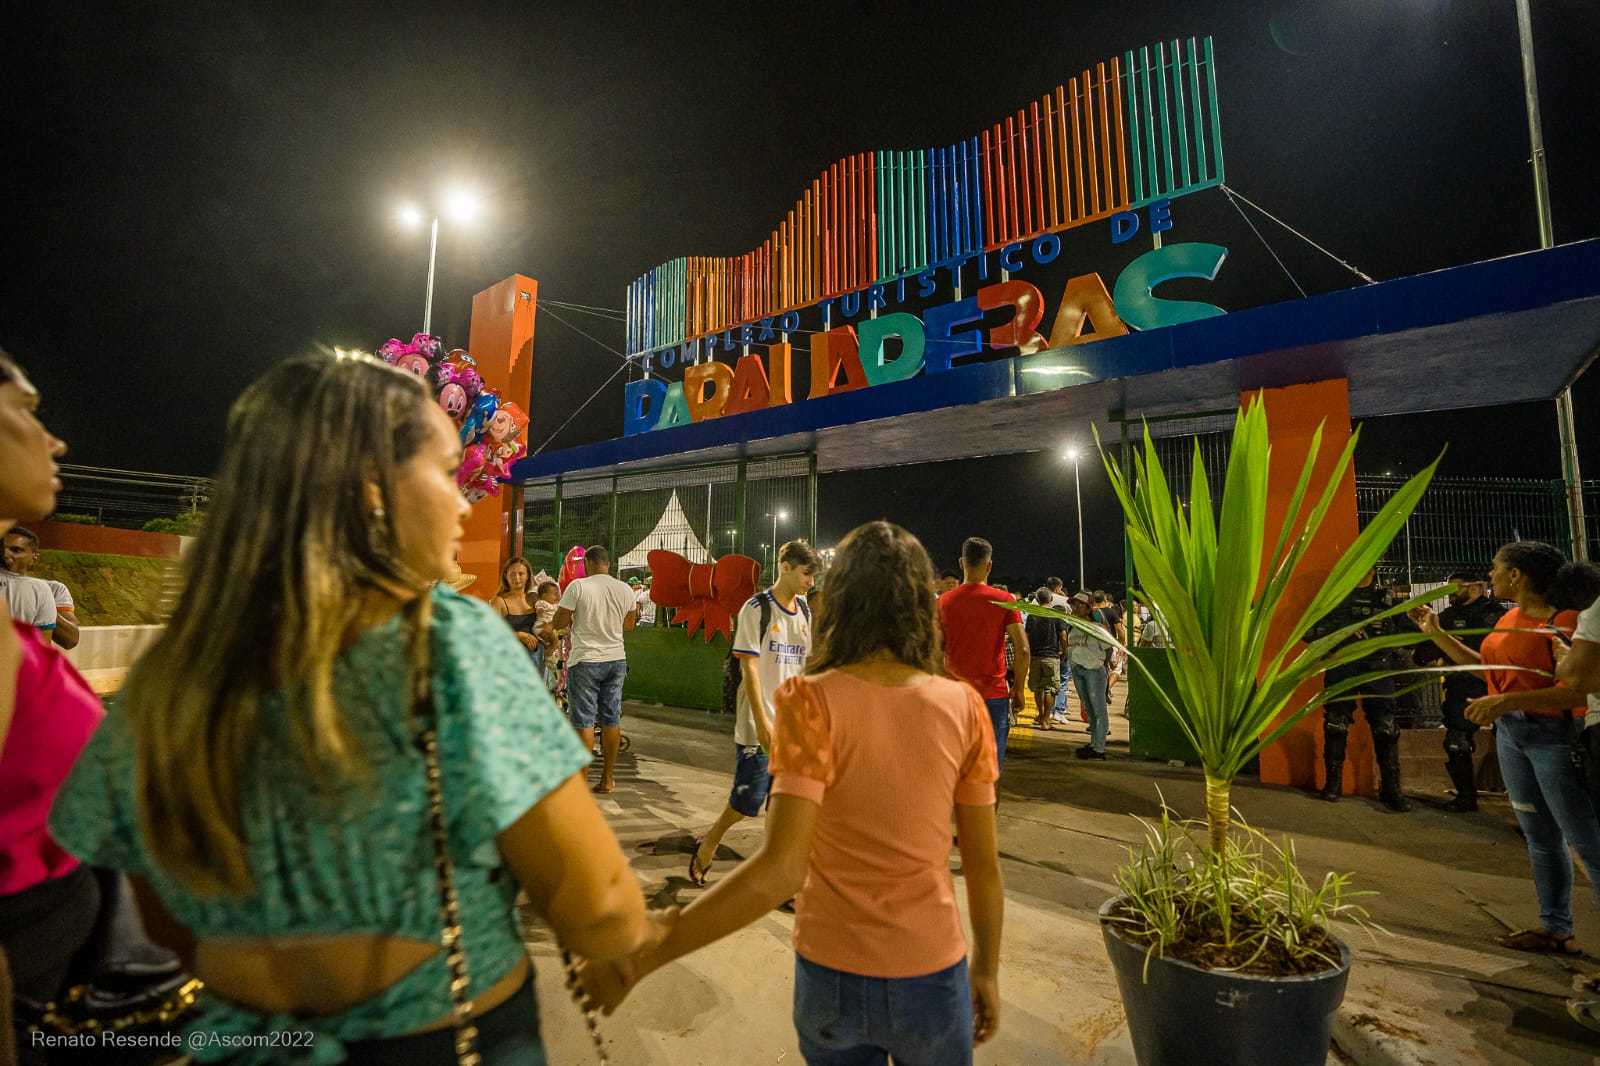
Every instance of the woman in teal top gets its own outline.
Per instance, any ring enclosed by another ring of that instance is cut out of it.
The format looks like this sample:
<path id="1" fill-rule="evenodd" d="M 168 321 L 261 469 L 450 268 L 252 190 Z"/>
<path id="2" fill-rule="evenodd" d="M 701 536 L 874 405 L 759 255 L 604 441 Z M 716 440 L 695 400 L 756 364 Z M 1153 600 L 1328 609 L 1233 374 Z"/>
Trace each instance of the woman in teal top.
<path id="1" fill-rule="evenodd" d="M 663 934 L 582 778 L 589 759 L 537 679 L 521 646 L 488 606 L 429 585 L 451 567 L 467 509 L 453 478 L 461 453 L 455 430 L 417 379 L 372 360 L 315 358 L 280 364 L 238 401 L 207 525 L 191 552 L 185 590 L 165 634 L 133 670 L 126 689 L 60 792 L 50 824 L 58 840 L 81 859 L 132 873 L 154 932 L 182 954 L 208 986 L 205 1012 L 186 1035 L 188 1052 L 199 1062 L 543 1063 L 536 1003 L 514 905 L 519 887 L 570 949 L 590 957 L 619 958 Z M 443 818 L 460 931 L 458 954 L 449 949 L 421 730 L 430 716 L 413 712 L 413 678 L 431 684 Z M 451 995 L 452 973 L 464 979 L 462 996 Z"/>

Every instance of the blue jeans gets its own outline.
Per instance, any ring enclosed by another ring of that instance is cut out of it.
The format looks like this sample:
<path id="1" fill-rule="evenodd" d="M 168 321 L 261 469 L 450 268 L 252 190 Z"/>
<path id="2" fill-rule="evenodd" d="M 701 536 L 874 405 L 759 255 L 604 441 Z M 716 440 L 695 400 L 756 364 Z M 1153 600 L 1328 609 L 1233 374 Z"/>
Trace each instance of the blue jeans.
<path id="1" fill-rule="evenodd" d="M 1568 723 L 1561 717 L 1525 716 L 1513 711 L 1496 722 L 1496 745 L 1499 765 L 1515 815 L 1526 838 L 1543 928 L 1560 936 L 1572 932 L 1570 900 L 1573 876 L 1569 845 L 1585 865 L 1592 886 L 1600 902 L 1600 825 L 1573 761 Z"/>
<path id="2" fill-rule="evenodd" d="M 997 772 L 1003 765 L 1009 731 L 1009 714 L 1011 703 L 1009 696 L 983 700 L 991 720 L 995 738 L 997 761 Z"/>
<path id="3" fill-rule="evenodd" d="M 814 963 L 796 955 L 794 1018 L 802 1055 L 809 1066 L 886 1066 L 892 1054 L 896 1066 L 968 1066 L 972 1063 L 973 1015 L 966 959 L 933 974 L 909 978 L 878 978 L 853 975 Z"/>
<path id="4" fill-rule="evenodd" d="M 627 672 L 626 659 L 604 662 L 585 662 L 571 665 L 568 669 L 567 686 L 570 719 L 574 726 L 581 729 L 593 729 L 597 722 L 602 728 L 620 726 L 623 682 Z"/>
<path id="5" fill-rule="evenodd" d="M 1072 685 L 1073 670 L 1070 658 L 1062 658 L 1061 663 L 1061 682 L 1052 711 L 1052 717 L 1066 717 L 1067 709 L 1068 690 Z"/>
<path id="6" fill-rule="evenodd" d="M 1105 667 L 1090 669 L 1079 664 L 1073 667 L 1073 678 L 1079 699 L 1089 718 L 1091 746 L 1096 752 L 1104 752 L 1108 733 L 1108 716 L 1107 709 L 1109 670 Z"/>

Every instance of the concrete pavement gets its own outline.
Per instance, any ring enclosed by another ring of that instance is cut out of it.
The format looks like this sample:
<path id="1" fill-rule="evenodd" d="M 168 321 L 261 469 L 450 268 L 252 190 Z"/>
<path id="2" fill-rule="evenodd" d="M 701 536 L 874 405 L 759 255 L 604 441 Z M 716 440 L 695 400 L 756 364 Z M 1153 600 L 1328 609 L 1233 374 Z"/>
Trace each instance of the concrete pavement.
<path id="1" fill-rule="evenodd" d="M 1503 801 L 1490 800 L 1476 816 L 1453 816 L 1439 809 L 1446 797 L 1413 796 L 1417 809 L 1409 815 L 1392 815 L 1370 800 L 1348 799 L 1333 807 L 1294 791 L 1240 782 L 1232 800 L 1246 819 L 1266 831 L 1290 834 L 1309 879 L 1327 870 L 1355 871 L 1359 887 L 1379 893 L 1363 901 L 1380 931 L 1340 929 L 1356 956 L 1330 1062 L 1577 1066 L 1600 1061 L 1600 1041 L 1566 1017 L 1563 1003 L 1574 975 L 1600 968 L 1596 959 L 1561 960 L 1503 951 L 1492 942 L 1495 934 L 1537 923 L 1525 849 Z M 1076 1063 L 1133 1066 L 1132 1048 L 1094 914 L 1112 889 L 1112 871 L 1142 831 L 1132 816 L 1158 815 L 1157 788 L 1181 814 L 1199 815 L 1204 787 L 1197 770 L 1126 759 L 1123 722 L 1114 715 L 1110 761 L 1080 764 L 1070 756 L 1086 738 L 1082 729 L 1015 732 L 1002 780 L 999 830 L 1008 895 L 1001 978 L 1005 1004 L 999 1037 L 977 1052 L 978 1064 Z M 800 1059 L 790 1019 L 792 985 L 791 916 L 775 912 L 728 939 L 655 974 L 602 1027 L 612 1062 L 623 1064 L 798 1064 Z M 617 792 L 599 800 L 654 902 L 687 904 L 700 891 L 686 879 L 689 849 L 725 803 L 732 762 L 731 721 L 702 712 L 628 704 L 623 722 L 633 744 L 619 767 Z M 533 935 L 550 1062 L 593 1060 L 578 1012 L 566 1001 L 554 945 L 537 929 Z M 726 836 L 711 878 L 719 877 L 759 845 L 761 822 L 745 821 Z M 1600 949 L 1600 913 L 1580 872 L 1574 896 L 1579 940 Z"/>

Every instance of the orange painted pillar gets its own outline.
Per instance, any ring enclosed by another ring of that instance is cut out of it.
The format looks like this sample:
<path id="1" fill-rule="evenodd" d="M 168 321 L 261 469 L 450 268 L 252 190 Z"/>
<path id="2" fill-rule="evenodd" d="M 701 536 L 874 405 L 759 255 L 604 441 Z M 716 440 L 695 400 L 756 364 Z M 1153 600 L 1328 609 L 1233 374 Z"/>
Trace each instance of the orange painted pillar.
<path id="1" fill-rule="evenodd" d="M 1323 435 L 1309 495 L 1301 515 L 1310 510 L 1350 437 L 1351 425 L 1347 381 L 1338 379 L 1265 391 L 1271 453 L 1266 521 L 1266 542 L 1273 545 L 1286 520 L 1291 497 L 1319 423 Z M 1283 632 L 1306 606 L 1339 557 L 1354 541 L 1359 531 L 1353 467 L 1346 471 L 1338 492 L 1285 595 L 1268 641 L 1271 647 L 1281 644 Z M 1312 790 L 1322 788 L 1322 713 L 1314 711 L 1260 755 L 1261 782 Z M 1362 714 L 1349 731 L 1342 786 L 1347 795 L 1375 795 L 1374 755 L 1370 731 Z M 1298 691 L 1289 706 L 1297 706 L 1315 694 L 1322 683 L 1318 677 Z M 1243 396 L 1244 402 L 1253 402 L 1254 393 Z"/>
<path id="2" fill-rule="evenodd" d="M 495 389 L 503 402 L 514 402 L 531 413 L 531 365 L 537 297 L 537 281 L 521 275 L 514 275 L 474 295 L 468 349 L 486 386 Z M 489 496 L 474 506 L 466 521 L 459 561 L 463 573 L 476 575 L 477 579 L 466 591 L 485 600 L 495 595 L 500 569 L 509 556 L 515 493 L 506 485 L 498 497 Z M 529 437 L 535 432 L 530 421 Z"/>

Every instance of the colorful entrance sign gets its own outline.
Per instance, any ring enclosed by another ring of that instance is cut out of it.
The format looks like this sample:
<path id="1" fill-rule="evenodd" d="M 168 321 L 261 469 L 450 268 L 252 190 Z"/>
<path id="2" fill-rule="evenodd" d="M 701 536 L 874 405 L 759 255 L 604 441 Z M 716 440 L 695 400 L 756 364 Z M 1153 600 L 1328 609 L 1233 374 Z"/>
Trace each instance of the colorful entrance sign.
<path id="1" fill-rule="evenodd" d="M 1062 254 L 1061 232 L 1109 220 L 1113 243 L 1171 228 L 1171 199 L 1223 183 L 1223 165 L 1211 40 L 1190 39 L 1131 51 L 1096 65 L 993 127 L 950 146 L 906 152 L 885 151 L 845 157 L 820 174 L 761 246 L 739 257 L 672 259 L 631 284 L 627 299 L 627 350 L 647 374 L 628 386 L 624 432 L 631 434 L 792 402 L 792 353 L 810 348 L 810 398 L 936 372 L 1004 350 L 1030 352 L 1222 313 L 1206 303 L 1161 301 L 1151 290 L 1175 277 L 1214 277 L 1227 251 L 1214 245 L 1168 245 L 1133 260 L 1109 290 L 1097 273 L 1070 277 L 1048 328 L 1041 289 L 1012 275 L 1054 261 Z M 684 380 L 668 383 L 649 375 L 680 365 Z M 766 360 L 749 349 L 766 345 Z"/>

